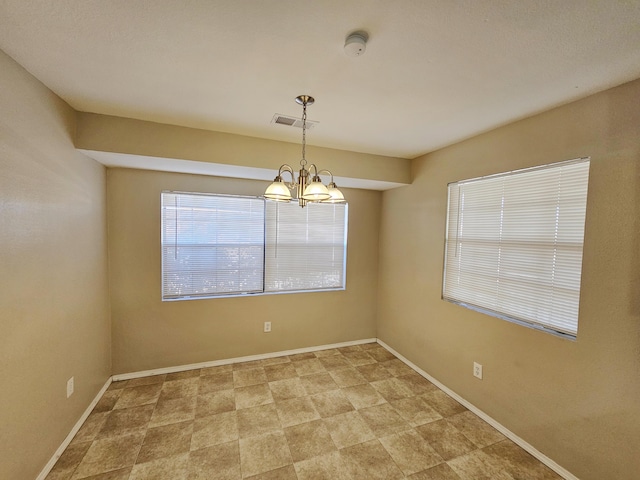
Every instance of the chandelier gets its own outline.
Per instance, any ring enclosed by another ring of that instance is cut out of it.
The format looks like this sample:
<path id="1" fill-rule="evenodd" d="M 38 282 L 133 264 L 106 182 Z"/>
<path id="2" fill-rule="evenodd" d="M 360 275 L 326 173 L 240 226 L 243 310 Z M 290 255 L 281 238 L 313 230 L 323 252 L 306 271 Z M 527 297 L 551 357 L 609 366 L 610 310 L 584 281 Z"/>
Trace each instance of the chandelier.
<path id="1" fill-rule="evenodd" d="M 264 194 L 264 198 L 281 202 L 290 202 L 293 198 L 291 193 L 295 190 L 298 203 L 302 208 L 309 202 L 334 203 L 345 203 L 345 198 L 334 182 L 333 175 L 329 170 L 318 170 L 315 164 L 308 165 L 305 157 L 306 149 L 306 132 L 307 106 L 314 103 L 314 98 L 307 95 L 300 95 L 294 100 L 303 107 L 302 126 L 302 156 L 298 178 L 296 181 L 293 168 L 286 163 L 279 168 L 278 174 L 266 190 Z M 331 179 L 326 187 L 319 178 L 321 174 L 329 175 Z M 281 176 L 286 172 L 291 176 L 291 182 L 285 182 Z M 313 169 L 313 176 L 310 175 Z"/>

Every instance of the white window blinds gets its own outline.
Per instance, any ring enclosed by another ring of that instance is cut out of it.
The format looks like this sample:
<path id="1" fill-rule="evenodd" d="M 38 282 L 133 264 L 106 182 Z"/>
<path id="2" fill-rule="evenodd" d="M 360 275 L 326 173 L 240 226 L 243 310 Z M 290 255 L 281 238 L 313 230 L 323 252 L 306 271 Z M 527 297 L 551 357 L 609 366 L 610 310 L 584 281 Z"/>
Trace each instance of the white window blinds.
<path id="1" fill-rule="evenodd" d="M 577 336 L 581 271 L 589 166 L 589 158 L 570 161 L 449 184 L 449 196 L 443 288 L 444 299 L 503 318 L 569 336 Z"/>
<path id="2" fill-rule="evenodd" d="M 297 203 L 266 202 L 266 209 L 265 292 L 334 289 L 345 287 L 346 245 L 347 238 L 347 204 L 335 204 L 310 203 L 304 208 L 300 208 Z"/>
<path id="3" fill-rule="evenodd" d="M 162 230 L 161 237 L 162 253 L 163 299 L 198 297 L 263 291 L 264 224 L 264 203 L 261 198 L 163 192 L 162 197 Z"/>

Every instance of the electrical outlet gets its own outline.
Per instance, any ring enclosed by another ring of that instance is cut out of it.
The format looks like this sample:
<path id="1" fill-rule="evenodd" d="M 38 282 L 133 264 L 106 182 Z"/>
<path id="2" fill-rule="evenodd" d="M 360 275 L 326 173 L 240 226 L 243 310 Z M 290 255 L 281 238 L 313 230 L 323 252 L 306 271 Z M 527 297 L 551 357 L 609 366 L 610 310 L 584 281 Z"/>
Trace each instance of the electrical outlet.
<path id="1" fill-rule="evenodd" d="M 475 377 L 482 380 L 483 376 L 483 366 L 480 364 L 476 362 L 474 362 L 473 369 L 473 373 L 474 377 Z"/>
<path id="2" fill-rule="evenodd" d="M 264 322 L 264 332 L 267 333 L 271 332 L 271 322 Z"/>
<path id="3" fill-rule="evenodd" d="M 74 377 L 71 377 L 67 382 L 67 398 L 69 398 L 74 392 Z"/>

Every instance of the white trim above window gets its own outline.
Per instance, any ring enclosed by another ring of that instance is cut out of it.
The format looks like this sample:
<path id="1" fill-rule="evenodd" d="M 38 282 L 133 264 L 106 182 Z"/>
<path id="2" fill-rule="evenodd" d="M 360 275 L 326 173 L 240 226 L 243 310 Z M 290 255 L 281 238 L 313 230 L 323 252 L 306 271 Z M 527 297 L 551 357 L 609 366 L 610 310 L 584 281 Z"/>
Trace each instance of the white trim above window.
<path id="1" fill-rule="evenodd" d="M 589 158 L 575 160 L 452 183 L 448 187 L 448 206 L 443 287 L 443 299 L 508 320 L 573 338 L 577 336 L 583 246 L 589 169 Z"/>

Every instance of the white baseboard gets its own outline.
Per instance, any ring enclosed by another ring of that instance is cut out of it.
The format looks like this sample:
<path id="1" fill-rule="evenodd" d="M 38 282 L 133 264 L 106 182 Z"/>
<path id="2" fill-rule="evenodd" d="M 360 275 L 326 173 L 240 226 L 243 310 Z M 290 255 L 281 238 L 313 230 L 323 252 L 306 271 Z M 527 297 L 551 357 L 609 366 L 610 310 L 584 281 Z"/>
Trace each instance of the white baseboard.
<path id="1" fill-rule="evenodd" d="M 434 378 L 416 365 L 400 354 L 391 347 L 381 340 L 377 338 L 378 343 L 407 365 L 471 411 L 504 435 L 551 469 L 566 480 L 579 480 L 578 478 L 524 440 L 512 432 L 497 421 L 450 389 Z"/>
<path id="2" fill-rule="evenodd" d="M 98 402 L 102 397 L 108 388 L 112 381 L 112 377 L 109 377 L 101 389 L 76 423 L 55 453 L 36 478 L 36 480 L 44 480 L 54 466 L 57 461 L 71 442 L 76 434 L 82 426 Z"/>
<path id="3" fill-rule="evenodd" d="M 113 381 L 118 381 L 144 377 L 163 374 L 174 373 L 189 370 L 219 366 L 237 363 L 266 359 L 283 356 L 317 351 L 376 342 L 377 338 L 368 338 L 359 340 L 297 349 L 277 352 L 218 360 L 157 369 L 113 375 Z"/>

